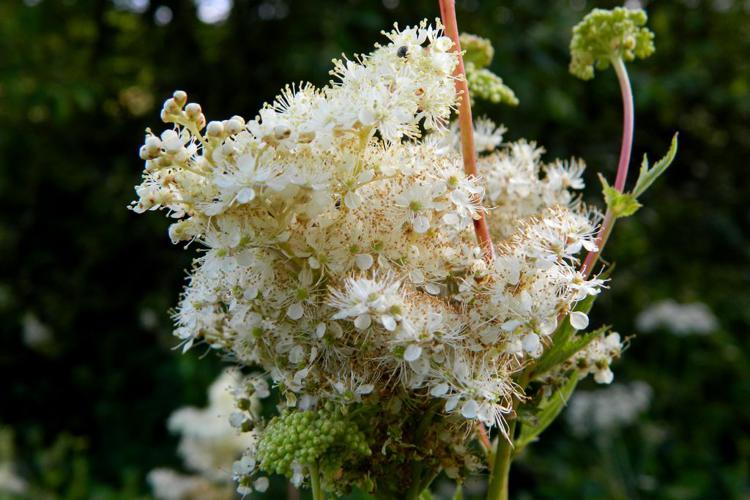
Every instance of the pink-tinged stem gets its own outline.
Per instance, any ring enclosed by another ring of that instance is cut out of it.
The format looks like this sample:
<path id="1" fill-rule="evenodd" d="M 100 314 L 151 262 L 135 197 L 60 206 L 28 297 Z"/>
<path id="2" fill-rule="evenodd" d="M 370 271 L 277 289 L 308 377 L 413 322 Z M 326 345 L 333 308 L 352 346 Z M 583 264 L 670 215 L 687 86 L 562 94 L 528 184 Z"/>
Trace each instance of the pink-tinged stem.
<path id="1" fill-rule="evenodd" d="M 626 67 L 622 59 L 618 58 L 612 63 L 616 72 L 621 91 L 623 103 L 623 132 L 619 163 L 614 186 L 619 192 L 624 192 L 624 189 L 629 167 L 633 142 L 634 126 L 634 114 L 633 95 Z"/>
<path id="2" fill-rule="evenodd" d="M 623 102 L 623 131 L 620 155 L 614 188 L 620 192 L 624 192 L 632 150 L 634 125 L 634 111 L 632 90 L 626 68 L 621 58 L 616 58 L 612 63 L 617 75 Z M 589 276 L 610 236 L 615 220 L 612 212 L 608 209 L 596 240 L 597 251 L 588 252 L 581 269 L 584 278 Z"/>
<path id="3" fill-rule="evenodd" d="M 455 72 L 456 80 L 456 90 L 460 97 L 459 110 L 459 120 L 464 170 L 467 176 L 478 176 L 476 161 L 477 155 L 474 140 L 471 106 L 468 87 L 460 45 L 454 0 L 439 0 L 442 21 L 445 27 L 445 33 L 454 42 L 454 48 L 458 54 L 458 64 Z M 494 248 L 486 218 L 484 213 L 480 213 L 480 217 L 474 220 L 474 226 L 477 239 L 483 251 L 485 258 L 488 262 L 494 260 Z"/>

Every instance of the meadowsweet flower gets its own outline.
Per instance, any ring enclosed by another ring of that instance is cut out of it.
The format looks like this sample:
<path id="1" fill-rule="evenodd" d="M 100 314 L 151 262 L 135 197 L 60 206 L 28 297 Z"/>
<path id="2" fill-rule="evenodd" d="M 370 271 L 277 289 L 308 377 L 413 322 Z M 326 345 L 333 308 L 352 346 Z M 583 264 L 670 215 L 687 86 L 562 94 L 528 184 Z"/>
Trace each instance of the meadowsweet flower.
<path id="1" fill-rule="evenodd" d="M 582 188 L 582 162 L 542 163 L 543 149 L 527 141 L 502 144 L 503 127 L 482 119 L 476 125 L 483 155 L 478 160 L 479 176 L 466 176 L 450 119 L 456 106 L 455 79 L 456 55 L 440 27 L 424 23 L 386 33 L 387 42 L 368 54 L 334 61 L 332 84 L 320 89 L 306 84 L 286 88 L 251 121 L 236 117 L 206 125 L 203 111 L 178 92 L 164 104 L 163 119 L 172 127 L 159 136 L 148 132 L 141 154 L 146 164 L 133 211 L 163 210 L 176 219 L 169 232 L 173 241 L 194 241 L 206 248 L 195 263 L 173 319 L 185 350 L 204 342 L 242 366 L 261 367 L 281 393 L 281 416 L 251 431 L 242 458 L 225 468 L 239 481 L 243 495 L 266 484 L 258 474 L 283 473 L 299 485 L 309 477 L 312 460 L 318 460 L 325 485 L 331 492 L 366 480 L 353 469 L 338 477 L 342 456 L 336 440 L 350 435 L 351 461 L 366 456 L 386 469 L 398 454 L 415 448 L 393 430 L 409 427 L 404 419 L 430 411 L 440 414 L 442 431 L 431 438 L 446 470 L 477 469 L 480 463 L 465 444 L 467 430 L 479 423 L 507 432 L 505 420 L 519 389 L 511 377 L 548 350 L 560 316 L 605 285 L 603 279 L 585 279 L 577 270 L 580 251 L 593 249 L 598 215 L 577 201 L 575 192 Z M 567 368 L 606 378 L 610 360 L 619 354 L 619 338 L 592 342 L 579 363 L 569 360 Z M 256 381 L 233 395 L 239 409 L 226 409 L 233 431 L 254 426 L 254 416 L 247 408 L 247 395 L 270 392 Z M 486 215 L 497 244 L 497 259 L 486 262 L 475 239 L 473 221 Z M 174 429 L 212 428 L 195 410 L 174 418 Z M 570 324 L 585 330 L 589 318 L 574 312 Z M 214 462 L 191 452 L 203 466 Z"/>

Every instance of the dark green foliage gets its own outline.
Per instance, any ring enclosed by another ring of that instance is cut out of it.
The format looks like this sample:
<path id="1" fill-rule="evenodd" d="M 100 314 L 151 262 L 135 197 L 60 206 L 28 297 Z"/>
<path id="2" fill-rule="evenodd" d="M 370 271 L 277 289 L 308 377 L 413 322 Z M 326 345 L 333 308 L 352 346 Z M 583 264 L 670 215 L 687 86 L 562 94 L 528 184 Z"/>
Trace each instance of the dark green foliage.
<path id="1" fill-rule="evenodd" d="M 137 155 L 145 126 L 157 126 L 160 102 L 180 87 L 201 102 L 209 120 L 243 114 L 248 118 L 286 82 L 304 80 L 325 84 L 331 56 L 365 51 L 394 20 L 404 24 L 438 16 L 437 1 L 236 1 L 230 19 L 217 27 L 200 23 L 191 0 L 152 1 L 144 13 L 127 12 L 108 0 L 0 1 L 0 313 L 3 347 L 0 357 L 0 423 L 13 428 L 21 474 L 60 498 L 132 498 L 149 493 L 144 474 L 156 466 L 177 466 L 176 440 L 166 432 L 165 419 L 178 406 L 204 403 L 206 388 L 222 365 L 213 353 L 199 361 L 199 349 L 184 355 L 174 352 L 167 309 L 175 303 L 189 258 L 167 241 L 167 220 L 157 215 L 137 217 L 125 209 L 143 166 Z M 750 17 L 745 2 L 677 1 L 644 3 L 658 47 L 653 57 L 630 65 L 636 104 L 635 157 L 660 158 L 673 131 L 680 130 L 680 151 L 673 167 L 638 200 L 645 206 L 618 224 L 603 259 L 620 263 L 613 281 L 592 312 L 592 325 L 607 323 L 625 336 L 634 333 L 635 314 L 660 298 L 706 302 L 720 319 L 721 329 L 710 336 L 682 338 L 663 333 L 637 336 L 615 369 L 617 380 L 643 379 L 654 387 L 654 403 L 639 424 L 606 441 L 575 439 L 557 422 L 514 463 L 511 485 L 513 498 L 742 498 L 750 494 L 750 240 L 748 157 L 750 150 Z M 534 1 L 483 2 L 457 1 L 460 29 L 491 39 L 496 51 L 490 67 L 513 89 L 522 105 L 514 109 L 478 101 L 474 116 L 489 113 L 509 128 L 507 139 L 526 137 L 543 143 L 551 156 L 577 156 L 587 160 L 590 201 L 601 203 L 596 171 L 612 181 L 619 149 L 621 114 L 618 87 L 613 74 L 604 71 L 594 82 L 582 83 L 568 73 L 570 30 L 591 7 L 612 8 L 622 2 Z M 22 323 L 31 312 L 53 333 L 54 348 L 33 350 L 22 341 Z M 154 11 L 161 5 L 170 6 L 174 17 L 165 27 L 154 24 Z M 287 17 L 263 20 L 270 4 Z M 281 498 L 282 486 L 274 482 L 267 498 Z M 634 162 L 629 187 L 634 185 L 638 167 Z"/>

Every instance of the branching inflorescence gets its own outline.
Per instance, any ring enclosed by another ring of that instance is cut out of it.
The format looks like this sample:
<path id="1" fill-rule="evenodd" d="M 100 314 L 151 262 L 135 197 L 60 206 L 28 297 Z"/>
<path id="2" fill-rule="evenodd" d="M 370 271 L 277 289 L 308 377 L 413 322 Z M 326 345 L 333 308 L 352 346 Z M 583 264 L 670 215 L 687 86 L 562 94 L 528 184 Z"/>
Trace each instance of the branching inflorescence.
<path id="1" fill-rule="evenodd" d="M 157 135 L 148 130 L 140 155 L 147 165 L 132 208 L 136 212 L 163 209 L 175 220 L 168 231 L 172 241 L 202 246 L 174 318 L 184 349 L 205 343 L 239 366 L 260 369 L 280 393 L 279 415 L 267 422 L 246 410 L 253 385 L 237 391 L 237 411 L 232 418 L 238 428 L 255 435 L 254 443 L 233 468 L 242 493 L 249 493 L 258 476 L 281 473 L 297 484 L 308 481 L 318 499 L 326 491 L 341 494 L 356 486 L 386 498 L 418 495 L 440 470 L 457 479 L 487 466 L 483 449 L 471 446 L 478 424 L 497 429 L 500 441 L 516 440 L 507 423 L 516 419 L 519 404 L 543 404 L 534 394 L 553 394 L 589 372 L 601 383 L 611 382 L 610 361 L 621 353 L 620 337 L 603 329 L 579 336 L 588 326 L 587 310 L 607 280 L 581 270 L 581 252 L 597 252 L 597 227 L 602 215 L 579 200 L 584 166 L 581 160 L 542 162 L 543 149 L 528 141 L 503 143 L 503 128 L 484 118 L 472 124 L 478 151 L 477 175 L 465 174 L 457 125 L 450 126 L 461 97 L 455 89 L 459 56 L 438 20 L 433 26 L 424 21 L 415 27 L 395 28 L 372 53 L 334 61 L 333 82 L 321 89 L 308 84 L 287 87 L 250 122 L 238 117 L 206 123 L 202 110 L 180 90 L 165 102 L 161 118 L 172 127 Z M 514 93 L 486 71 L 468 82 L 489 82 L 472 97 L 517 103 Z M 467 72 L 482 70 L 492 58 L 491 46 L 477 37 L 466 37 Z M 472 226 L 484 218 L 496 249 L 490 260 Z M 573 58 L 583 75 L 599 56 Z"/>

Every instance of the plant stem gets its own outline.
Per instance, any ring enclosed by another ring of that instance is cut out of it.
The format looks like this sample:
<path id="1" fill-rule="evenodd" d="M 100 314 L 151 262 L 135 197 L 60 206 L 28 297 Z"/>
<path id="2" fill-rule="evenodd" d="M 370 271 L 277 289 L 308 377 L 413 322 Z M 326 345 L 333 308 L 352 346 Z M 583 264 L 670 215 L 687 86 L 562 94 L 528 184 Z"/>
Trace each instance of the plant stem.
<path id="1" fill-rule="evenodd" d="M 633 94 L 626 67 L 622 59 L 618 57 L 611 61 L 617 75 L 623 102 L 623 131 L 620 155 L 614 188 L 623 193 L 627 177 L 633 144 L 634 116 Z M 588 253 L 581 269 L 583 275 L 586 279 L 592 271 L 610 235 L 616 219 L 608 208 L 596 240 L 597 250 Z"/>
<path id="2" fill-rule="evenodd" d="M 486 499 L 489 500 L 508 500 L 509 471 L 512 459 L 513 441 L 516 425 L 516 419 L 514 418 L 508 421 L 509 427 L 507 437 L 502 436 L 498 436 L 491 473 L 490 482 Z"/>
<path id="3" fill-rule="evenodd" d="M 318 466 L 317 462 L 312 462 L 309 466 L 311 482 L 311 487 L 313 498 L 313 500 L 324 500 L 324 495 L 321 488 Z"/>
<path id="4" fill-rule="evenodd" d="M 618 191 L 623 192 L 627 176 L 630 160 L 633 142 L 634 128 L 634 113 L 633 96 L 628 74 L 624 63 L 621 58 L 616 58 L 612 63 L 617 75 L 621 91 L 623 106 L 623 132 L 619 163 L 615 182 L 614 186 Z"/>
<path id="5" fill-rule="evenodd" d="M 458 64 L 455 72 L 456 80 L 456 89 L 460 99 L 459 106 L 459 122 L 464 170 L 467 176 L 478 177 L 476 162 L 477 155 L 474 141 L 472 116 L 470 99 L 459 38 L 455 7 L 455 0 L 439 0 L 440 9 L 442 21 L 445 27 L 445 34 L 453 41 L 458 57 Z M 474 226 L 477 239 L 483 251 L 485 258 L 488 262 L 494 260 L 494 250 L 486 218 L 484 213 L 480 213 L 479 218 L 474 220 Z"/>

